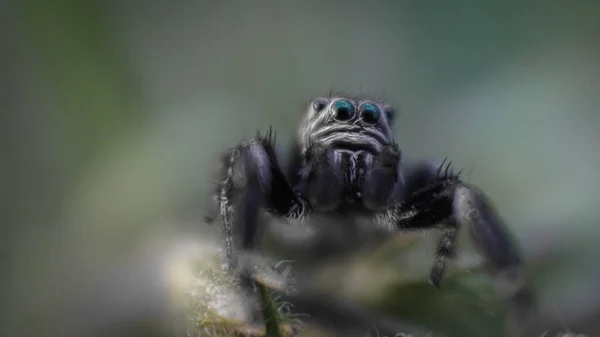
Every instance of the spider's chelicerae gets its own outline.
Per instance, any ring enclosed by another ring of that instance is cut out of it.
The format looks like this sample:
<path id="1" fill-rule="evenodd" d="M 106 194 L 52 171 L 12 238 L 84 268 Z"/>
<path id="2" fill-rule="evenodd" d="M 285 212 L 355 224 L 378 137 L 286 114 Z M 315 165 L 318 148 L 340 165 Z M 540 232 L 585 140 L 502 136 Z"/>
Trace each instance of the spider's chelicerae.
<path id="1" fill-rule="evenodd" d="M 271 132 L 244 141 L 226 154 L 222 179 L 217 189 L 216 202 L 226 239 L 224 267 L 229 268 L 240 268 L 237 256 L 258 249 L 259 213 L 263 210 L 289 221 L 293 227 L 307 217 L 318 214 L 345 221 L 355 216 L 370 219 L 372 227 L 383 233 L 418 230 L 437 229 L 442 233 L 429 279 L 434 288 L 441 285 L 447 263 L 452 256 L 458 233 L 461 228 L 467 229 L 490 266 L 502 270 L 521 265 L 522 259 L 501 221 L 479 190 L 460 180 L 459 174 L 452 171 L 448 163 L 436 164 L 425 161 L 406 166 L 394 138 L 394 109 L 383 101 L 345 95 L 317 99 L 310 103 L 298 131 L 288 172 L 282 170 L 275 151 L 274 137 Z"/>

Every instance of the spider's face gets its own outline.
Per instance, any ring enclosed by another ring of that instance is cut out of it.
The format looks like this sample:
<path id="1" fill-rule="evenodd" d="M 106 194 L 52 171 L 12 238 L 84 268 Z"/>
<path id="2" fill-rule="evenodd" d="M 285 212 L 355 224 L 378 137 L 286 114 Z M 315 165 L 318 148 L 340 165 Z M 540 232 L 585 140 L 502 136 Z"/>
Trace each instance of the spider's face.
<path id="1" fill-rule="evenodd" d="M 328 148 L 343 149 L 354 151 L 367 151 L 375 154 L 380 152 L 383 147 L 393 141 L 393 124 L 394 111 L 390 106 L 369 100 L 356 100 L 344 97 L 335 98 L 318 98 L 310 104 L 299 133 L 300 142 L 305 150 L 311 144 L 318 143 Z"/>

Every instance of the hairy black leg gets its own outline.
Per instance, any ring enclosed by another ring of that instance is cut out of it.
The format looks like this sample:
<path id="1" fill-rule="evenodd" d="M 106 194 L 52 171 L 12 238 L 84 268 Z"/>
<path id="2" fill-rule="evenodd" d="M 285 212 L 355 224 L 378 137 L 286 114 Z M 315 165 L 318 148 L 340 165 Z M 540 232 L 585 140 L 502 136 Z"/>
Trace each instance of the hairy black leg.
<path id="1" fill-rule="evenodd" d="M 256 137 L 244 141 L 236 147 L 230 150 L 224 157 L 221 181 L 216 190 L 217 199 L 218 215 L 222 223 L 222 228 L 225 238 L 225 254 L 222 267 L 227 270 L 232 269 L 234 276 L 238 278 L 241 288 L 250 296 L 255 296 L 262 286 L 256 283 L 254 266 L 261 267 L 263 261 L 254 259 L 254 253 L 258 247 L 261 229 L 259 225 L 260 211 L 263 209 L 277 215 L 289 218 L 301 217 L 306 210 L 305 203 L 296 196 L 280 169 L 275 152 L 275 138 L 273 133 L 270 129 L 264 136 L 258 133 Z M 252 310 L 252 321 L 256 322 L 261 318 L 260 310 Z"/>
<path id="2" fill-rule="evenodd" d="M 510 314 L 508 318 L 508 326 L 511 336 L 531 336 L 535 327 L 535 298 L 534 291 L 528 283 L 523 268 L 524 262 L 515 242 L 512 240 L 511 233 L 507 230 L 483 193 L 473 186 L 461 184 L 455 188 L 453 202 L 453 212 L 457 222 L 468 229 L 475 245 L 485 258 L 489 272 L 493 274 L 498 283 L 500 292 L 510 300 Z"/>
<path id="3" fill-rule="evenodd" d="M 416 230 L 436 228 L 442 229 L 443 234 L 437 249 L 435 262 L 430 275 L 430 282 L 434 287 L 439 287 L 442 281 L 447 262 L 452 257 L 459 230 L 463 227 L 467 227 L 476 245 L 481 251 L 489 263 L 491 267 L 502 270 L 517 266 L 523 262 L 515 245 L 500 219 L 495 213 L 483 194 L 474 187 L 466 184 L 459 180 L 458 174 L 451 172 L 449 163 L 443 165 L 437 170 L 435 178 L 422 188 L 403 201 L 391 205 L 384 211 L 377 215 L 377 219 L 383 226 L 391 230 Z"/>
<path id="4" fill-rule="evenodd" d="M 490 263 L 489 267 L 499 270 L 503 270 L 523 264 L 522 257 L 517 247 L 510 234 L 483 193 L 471 185 L 462 184 L 456 187 L 454 194 L 454 204 L 453 211 L 457 221 L 463 224 L 467 227 L 474 242 L 478 249 Z"/>
<path id="5" fill-rule="evenodd" d="M 274 148 L 275 138 L 271 130 L 263 136 L 259 134 L 255 137 L 245 141 L 230 151 L 225 157 L 224 170 L 222 180 L 218 187 L 218 201 L 219 215 L 222 222 L 225 239 L 225 256 L 223 265 L 224 269 L 230 269 L 238 264 L 238 254 L 248 252 L 256 248 L 259 234 L 259 211 L 263 208 L 278 215 L 292 217 L 301 215 L 305 210 L 305 203 L 297 197 L 288 183 L 278 164 Z"/>

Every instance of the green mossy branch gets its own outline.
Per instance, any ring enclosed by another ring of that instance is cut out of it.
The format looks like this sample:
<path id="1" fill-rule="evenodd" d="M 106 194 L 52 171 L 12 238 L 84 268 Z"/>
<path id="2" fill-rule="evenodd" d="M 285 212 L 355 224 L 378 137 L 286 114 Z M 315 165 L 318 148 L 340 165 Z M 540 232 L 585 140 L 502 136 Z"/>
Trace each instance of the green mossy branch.
<path id="1" fill-rule="evenodd" d="M 429 284 L 425 265 L 423 270 L 411 270 L 397 255 L 405 256 L 406 250 L 416 248 L 414 238 L 394 239 L 374 251 L 345 259 L 345 269 L 339 264 L 316 271 L 309 288 L 346 299 L 364 309 L 398 321 L 400 326 L 410 326 L 429 332 L 429 336 L 464 337 L 497 337 L 508 336 L 507 325 L 509 302 L 497 289 L 497 282 L 480 268 L 462 264 L 458 261 L 449 271 L 441 289 L 435 289 Z M 301 321 L 292 307 L 281 301 L 278 295 L 283 289 L 274 277 L 262 271 L 256 274 L 258 296 L 252 299 L 244 296 L 234 278 L 220 268 L 219 259 L 214 256 L 199 264 L 196 281 L 187 296 L 186 314 L 189 334 L 193 336 L 247 336 L 258 337 L 327 336 L 327 331 Z M 263 319 L 258 323 L 252 323 L 257 313 Z M 284 296 L 285 300 L 293 302 L 293 298 Z M 273 267 L 268 272 L 278 274 Z"/>
<path id="2" fill-rule="evenodd" d="M 276 292 L 259 282 L 255 282 L 258 296 L 252 298 L 244 294 L 236 278 L 221 269 L 219 259 L 215 256 L 209 256 L 197 261 L 194 283 L 187 291 L 181 313 L 184 317 L 187 334 L 191 336 L 214 336 L 289 337 L 297 335 L 297 327 L 298 323 L 290 314 L 288 307 L 278 302 Z M 257 313 L 262 315 L 259 325 L 253 321 Z"/>
<path id="3" fill-rule="evenodd" d="M 262 305 L 262 309 L 263 317 L 265 321 L 265 332 L 266 336 L 279 337 L 284 337 L 283 327 L 284 319 L 283 315 L 279 312 L 277 303 L 273 296 L 271 291 L 261 284 L 256 284 L 260 294 Z"/>

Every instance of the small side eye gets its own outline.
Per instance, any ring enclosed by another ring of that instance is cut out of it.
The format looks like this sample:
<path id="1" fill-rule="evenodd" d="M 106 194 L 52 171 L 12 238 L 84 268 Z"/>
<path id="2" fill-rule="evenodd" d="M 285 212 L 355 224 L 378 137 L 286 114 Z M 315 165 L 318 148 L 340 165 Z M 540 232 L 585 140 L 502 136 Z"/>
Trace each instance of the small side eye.
<path id="1" fill-rule="evenodd" d="M 333 103 L 334 119 L 341 121 L 347 121 L 353 118 L 355 114 L 355 108 L 353 104 L 349 101 L 344 99 L 340 99 Z"/>
<path id="2" fill-rule="evenodd" d="M 312 106 L 313 110 L 318 113 L 322 111 L 326 108 L 328 104 L 327 100 L 320 98 L 313 101 Z"/>
<path id="3" fill-rule="evenodd" d="M 360 112 L 361 119 L 365 122 L 370 124 L 374 124 L 378 122 L 379 121 L 381 117 L 381 113 L 379 108 L 376 104 L 368 102 L 366 103 L 361 104 L 360 109 L 359 108 Z"/>
<path id="4" fill-rule="evenodd" d="M 390 123 L 394 121 L 396 113 L 394 108 L 393 108 L 389 106 L 384 108 L 384 112 L 388 121 Z"/>

